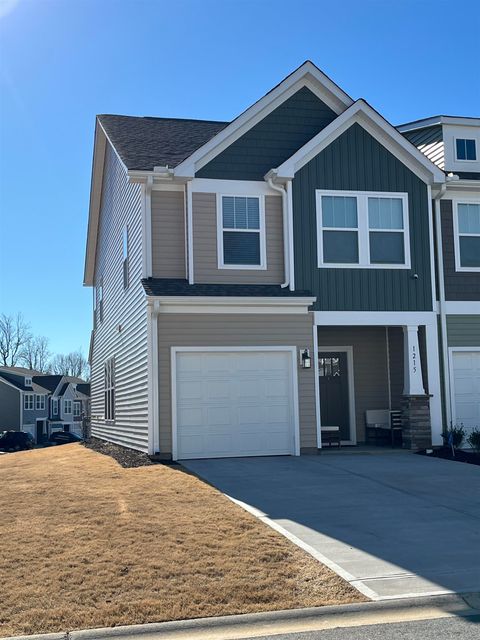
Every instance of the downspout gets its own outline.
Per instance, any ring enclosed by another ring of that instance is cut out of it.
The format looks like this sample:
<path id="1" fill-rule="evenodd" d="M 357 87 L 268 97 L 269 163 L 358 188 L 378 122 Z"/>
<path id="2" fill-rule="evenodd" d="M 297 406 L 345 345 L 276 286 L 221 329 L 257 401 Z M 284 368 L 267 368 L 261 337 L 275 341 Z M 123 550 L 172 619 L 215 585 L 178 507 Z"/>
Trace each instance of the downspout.
<path id="1" fill-rule="evenodd" d="M 285 288 L 289 286 L 290 282 L 289 255 L 289 239 L 288 216 L 288 204 L 286 188 L 282 185 L 275 185 L 273 182 L 273 178 L 270 171 L 266 177 L 268 186 L 273 190 L 281 193 L 282 199 L 282 210 L 283 232 L 283 250 L 285 281 L 281 284 L 281 288 Z"/>
<path id="2" fill-rule="evenodd" d="M 443 250 L 440 201 L 446 191 L 446 183 L 443 183 L 439 192 L 434 196 L 435 214 L 435 218 L 438 271 L 438 284 L 439 304 L 440 326 L 440 332 L 443 366 L 444 388 L 445 403 L 447 423 L 447 429 L 452 419 L 450 389 L 450 378 L 448 354 L 447 325 L 446 317 L 445 296 L 444 264 L 443 259 Z"/>

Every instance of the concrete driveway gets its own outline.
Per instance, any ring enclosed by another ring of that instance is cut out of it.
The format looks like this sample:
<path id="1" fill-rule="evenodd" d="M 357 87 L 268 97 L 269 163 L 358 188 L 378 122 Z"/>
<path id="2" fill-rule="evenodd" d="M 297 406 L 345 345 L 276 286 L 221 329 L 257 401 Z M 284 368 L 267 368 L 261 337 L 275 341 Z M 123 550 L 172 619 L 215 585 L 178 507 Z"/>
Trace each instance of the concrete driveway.
<path id="1" fill-rule="evenodd" d="M 184 462 L 184 466 L 217 488 L 314 555 L 371 598 L 381 599 L 443 593 L 480 591 L 480 467 L 423 457 L 406 452 L 396 452 L 381 454 L 328 453 L 317 456 L 200 460 Z"/>

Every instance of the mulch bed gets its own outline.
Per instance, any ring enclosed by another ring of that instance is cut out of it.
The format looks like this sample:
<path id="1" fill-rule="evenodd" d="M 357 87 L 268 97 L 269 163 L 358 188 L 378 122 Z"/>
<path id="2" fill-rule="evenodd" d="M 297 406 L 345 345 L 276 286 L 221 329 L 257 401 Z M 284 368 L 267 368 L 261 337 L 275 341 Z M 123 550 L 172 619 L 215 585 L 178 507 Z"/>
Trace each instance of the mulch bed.
<path id="1" fill-rule="evenodd" d="M 82 443 L 84 446 L 97 452 L 111 457 L 117 461 L 123 468 L 132 468 L 157 464 L 151 460 L 147 454 L 112 443 L 104 441 L 95 437 L 91 437 L 88 441 Z"/>
<path id="2" fill-rule="evenodd" d="M 456 450 L 455 453 L 455 457 L 454 458 L 450 447 L 441 447 L 437 449 L 434 449 L 432 453 L 428 453 L 424 450 L 417 452 L 421 455 L 449 460 L 451 461 L 471 464 L 476 465 L 480 465 L 480 453 L 470 452 L 472 451 Z"/>

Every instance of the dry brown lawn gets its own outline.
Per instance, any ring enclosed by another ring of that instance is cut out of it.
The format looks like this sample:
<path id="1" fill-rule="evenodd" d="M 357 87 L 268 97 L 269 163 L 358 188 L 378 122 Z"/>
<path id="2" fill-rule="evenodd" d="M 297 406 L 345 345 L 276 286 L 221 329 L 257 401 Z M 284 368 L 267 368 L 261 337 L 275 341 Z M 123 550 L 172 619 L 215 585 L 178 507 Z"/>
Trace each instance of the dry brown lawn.
<path id="1" fill-rule="evenodd" d="M 0 635 L 25 634 L 98 627 L 361 601 L 364 597 L 332 572 L 209 486 L 181 470 L 158 465 L 127 469 L 120 467 L 113 459 L 75 444 L 0 456 L 0 538 L 2 545 L 0 556 Z"/>

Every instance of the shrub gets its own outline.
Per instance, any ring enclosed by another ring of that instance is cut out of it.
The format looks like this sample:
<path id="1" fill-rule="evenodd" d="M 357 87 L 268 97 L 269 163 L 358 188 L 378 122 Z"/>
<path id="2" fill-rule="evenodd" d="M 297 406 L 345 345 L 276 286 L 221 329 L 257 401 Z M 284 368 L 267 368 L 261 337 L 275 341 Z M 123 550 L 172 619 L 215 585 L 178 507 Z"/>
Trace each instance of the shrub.
<path id="1" fill-rule="evenodd" d="M 478 428 L 473 429 L 467 438 L 467 441 L 471 448 L 475 451 L 479 453 L 480 453 L 480 428 L 476 427 Z"/>
<path id="2" fill-rule="evenodd" d="M 442 438 L 444 439 L 444 444 L 449 446 L 451 441 L 455 449 L 460 448 L 465 438 L 466 433 L 463 425 L 458 426 L 451 426 L 447 431 L 442 434 Z"/>

